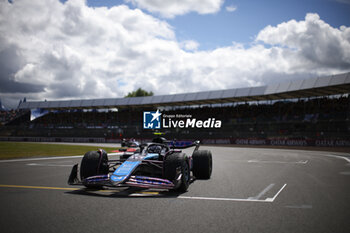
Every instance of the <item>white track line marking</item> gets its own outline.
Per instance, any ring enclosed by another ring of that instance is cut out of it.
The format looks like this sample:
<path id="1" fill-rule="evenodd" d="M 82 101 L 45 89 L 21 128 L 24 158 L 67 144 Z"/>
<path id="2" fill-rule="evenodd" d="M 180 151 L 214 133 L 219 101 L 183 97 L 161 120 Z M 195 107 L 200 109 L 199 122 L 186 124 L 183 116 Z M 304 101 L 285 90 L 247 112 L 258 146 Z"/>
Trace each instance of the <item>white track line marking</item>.
<path id="1" fill-rule="evenodd" d="M 207 197 L 203 197 L 185 196 L 178 196 L 177 198 L 181 199 L 185 199 L 202 200 L 210 200 L 225 201 L 229 201 L 246 202 L 274 202 L 270 200 L 263 200 L 249 199 L 245 199 L 227 198 L 219 198 Z"/>
<path id="2" fill-rule="evenodd" d="M 271 200 L 273 202 L 282 191 L 287 185 L 288 184 L 284 184 L 282 187 L 276 194 L 273 198 L 266 198 L 266 200 Z"/>
<path id="3" fill-rule="evenodd" d="M 71 167 L 74 165 L 70 165 L 54 164 L 44 164 L 34 163 L 25 164 L 28 166 L 43 166 L 47 167 L 45 166 L 54 167 Z"/>
<path id="4" fill-rule="evenodd" d="M 251 199 L 255 200 L 259 199 L 267 192 L 276 184 L 271 184 L 269 185 L 256 196 L 254 197 L 250 197 L 247 199 Z"/>
<path id="5" fill-rule="evenodd" d="M 287 205 L 289 206 L 285 206 L 286 208 L 301 209 L 312 209 L 312 205 L 293 205 L 295 206 L 291 205 Z"/>
<path id="6" fill-rule="evenodd" d="M 84 156 L 82 155 L 76 155 L 74 156 L 66 156 L 50 157 L 34 158 L 18 159 L 0 160 L 0 163 L 13 162 L 33 161 L 50 160 L 65 159 L 76 158 L 80 158 Z M 121 153 L 108 153 L 108 156 L 119 155 L 121 155 Z"/>
<path id="7" fill-rule="evenodd" d="M 346 157 L 340 156 L 338 156 L 338 157 L 343 159 L 347 161 L 349 163 L 350 163 L 350 159 Z"/>
<path id="8" fill-rule="evenodd" d="M 327 154 L 329 155 L 322 155 L 324 156 L 334 158 L 342 159 L 348 162 L 349 164 L 350 162 L 350 158 L 348 157 L 337 155 Z"/>
<path id="9" fill-rule="evenodd" d="M 254 160 L 249 160 L 246 162 L 251 163 L 270 163 L 285 164 L 307 164 L 308 162 L 308 160 L 301 160 L 296 162 L 288 161 L 264 161 L 256 160 L 252 159 Z"/>
<path id="10" fill-rule="evenodd" d="M 280 190 L 276 193 L 274 197 L 270 198 L 262 199 L 261 200 L 256 198 L 256 199 L 249 198 L 245 199 L 229 198 L 223 198 L 205 197 L 186 196 L 178 196 L 177 198 L 183 199 L 202 200 L 210 200 L 223 201 L 227 201 L 246 202 L 261 202 L 270 203 L 274 202 L 277 197 L 282 191 L 286 186 L 288 184 L 284 184 Z M 270 189 L 271 189 L 274 184 L 271 184 L 263 190 L 258 196 L 261 194 L 261 196 Z"/>
<path id="11" fill-rule="evenodd" d="M 270 203 L 274 202 L 274 201 L 278 195 L 283 189 L 286 185 L 286 183 L 273 198 L 266 198 L 265 200 L 251 199 L 246 199 L 228 198 L 224 198 L 204 197 L 184 196 L 179 196 L 176 198 L 182 199 L 203 200 L 227 201 L 246 202 L 257 202 Z M 71 191 L 81 190 L 78 188 L 73 188 L 57 187 L 53 187 L 33 186 L 13 185 L 4 185 L 0 184 L 0 187 L 7 188 L 18 188 L 37 189 L 58 190 L 73 190 Z M 143 193 L 136 193 L 132 195 L 135 196 L 139 196 L 152 195 L 152 196 L 156 194 L 155 192 L 145 192 Z M 96 191 L 99 192 L 115 192 L 111 190 L 99 190 L 101 191 Z"/>
<path id="12" fill-rule="evenodd" d="M 19 159 L 4 160 L 0 160 L 0 163 L 13 162 L 18 162 L 33 161 L 50 160 L 60 159 L 64 159 L 75 158 L 83 157 L 83 155 L 78 155 L 76 156 L 69 156 L 53 157 L 36 158 Z"/>
<path id="13" fill-rule="evenodd" d="M 308 160 L 302 161 L 304 160 L 301 160 L 297 163 L 303 164 L 307 164 L 308 162 Z"/>

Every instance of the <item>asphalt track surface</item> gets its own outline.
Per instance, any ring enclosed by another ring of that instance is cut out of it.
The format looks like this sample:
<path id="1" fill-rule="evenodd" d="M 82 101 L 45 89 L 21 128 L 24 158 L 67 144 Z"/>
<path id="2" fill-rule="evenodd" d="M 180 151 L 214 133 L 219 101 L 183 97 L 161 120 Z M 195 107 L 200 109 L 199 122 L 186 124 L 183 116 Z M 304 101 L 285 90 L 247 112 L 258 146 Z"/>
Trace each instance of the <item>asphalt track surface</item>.
<path id="1" fill-rule="evenodd" d="M 347 154 L 296 150 L 258 149 L 222 147 L 202 147 L 213 151 L 213 172 L 211 180 L 196 180 L 190 186 L 188 192 L 181 194 L 153 191 L 149 191 L 129 193 L 121 191 L 87 191 L 82 188 L 67 186 L 67 179 L 72 165 L 81 161 L 80 157 L 4 161 L 0 161 L 0 222 L 1 232 L 202 232 L 318 232 L 350 232 L 350 160 Z"/>

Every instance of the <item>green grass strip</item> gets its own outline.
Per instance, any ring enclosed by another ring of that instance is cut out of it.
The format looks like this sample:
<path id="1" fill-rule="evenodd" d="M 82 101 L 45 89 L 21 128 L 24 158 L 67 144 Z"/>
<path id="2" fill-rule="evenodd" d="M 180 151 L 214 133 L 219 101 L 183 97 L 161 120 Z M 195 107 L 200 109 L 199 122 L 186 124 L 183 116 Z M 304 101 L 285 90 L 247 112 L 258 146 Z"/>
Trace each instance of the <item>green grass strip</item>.
<path id="1" fill-rule="evenodd" d="M 118 148 L 116 147 L 107 147 L 87 146 L 75 145 L 53 144 L 38 143 L 24 142 L 0 142 L 0 159 L 20 158 L 29 157 L 35 157 L 58 156 L 63 156 L 82 155 L 89 151 L 100 149 L 104 149 L 107 153 Z"/>

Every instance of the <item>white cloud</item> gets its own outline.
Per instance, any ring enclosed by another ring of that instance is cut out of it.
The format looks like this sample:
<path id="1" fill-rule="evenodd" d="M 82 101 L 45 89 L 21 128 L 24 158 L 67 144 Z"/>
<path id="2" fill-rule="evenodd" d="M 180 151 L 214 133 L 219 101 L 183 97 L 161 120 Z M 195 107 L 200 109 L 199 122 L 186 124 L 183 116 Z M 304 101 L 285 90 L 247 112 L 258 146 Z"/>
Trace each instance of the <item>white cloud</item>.
<path id="1" fill-rule="evenodd" d="M 192 40 L 178 42 L 173 29 L 168 23 L 148 15 L 137 9 L 133 10 L 124 5 L 111 8 L 88 8 L 84 1 L 67 1 L 64 5 L 57 0 L 37 1 L 18 0 L 11 4 L 6 1 L 0 2 L 0 96 L 5 104 L 26 96 L 28 100 L 45 100 L 121 97 L 139 87 L 158 94 L 178 93 L 262 85 L 273 82 L 280 82 L 286 79 L 301 78 L 318 75 L 325 75 L 350 71 L 350 27 L 333 28 L 323 21 L 315 14 L 308 14 L 302 22 L 293 20 L 274 26 L 267 26 L 258 34 L 254 43 L 248 47 L 235 43 L 231 46 L 208 51 L 197 51 L 199 44 Z"/>
<path id="2" fill-rule="evenodd" d="M 170 25 L 138 10 L 132 10 L 123 5 L 109 9 L 105 8 L 90 8 L 86 6 L 84 1 L 67 1 L 64 5 L 57 0 L 43 1 L 24 1 L 18 0 L 11 4 L 6 1 L 0 2 L 0 42 L 0 66 L 5 68 L 0 71 L 1 94 L 15 98 L 25 95 L 29 96 L 33 99 L 112 97 L 122 96 L 129 91 L 133 90 L 135 82 L 141 81 L 144 77 L 139 71 L 147 68 L 160 59 L 155 56 L 162 57 L 168 53 L 169 48 L 175 45 L 175 50 L 179 48 L 175 42 L 175 35 Z"/>
<path id="3" fill-rule="evenodd" d="M 187 40 L 180 43 L 181 48 L 182 48 L 188 51 L 194 51 L 198 49 L 199 45 L 200 44 L 196 41 L 192 40 Z"/>
<path id="4" fill-rule="evenodd" d="M 159 14 L 166 18 L 172 18 L 178 15 L 183 15 L 190 12 L 196 12 L 200 14 L 212 14 L 218 12 L 223 4 L 224 0 L 123 0 L 126 2 L 131 3 L 139 8 L 144 9 L 150 12 Z"/>
<path id="5" fill-rule="evenodd" d="M 227 6 L 226 9 L 228 12 L 233 12 L 237 10 L 237 6 L 231 5 L 232 6 Z"/>
<path id="6" fill-rule="evenodd" d="M 340 29 L 334 28 L 320 19 L 319 15 L 315 14 L 307 14 L 304 21 L 296 22 L 298 21 L 293 20 L 277 25 L 276 27 L 268 26 L 259 33 L 256 40 L 275 46 L 280 46 L 285 47 L 284 51 L 298 57 L 301 63 L 298 67 L 305 68 L 305 62 L 311 67 L 318 67 L 322 69 L 326 68 L 330 68 L 348 69 L 350 64 L 350 28 L 342 27 Z"/>

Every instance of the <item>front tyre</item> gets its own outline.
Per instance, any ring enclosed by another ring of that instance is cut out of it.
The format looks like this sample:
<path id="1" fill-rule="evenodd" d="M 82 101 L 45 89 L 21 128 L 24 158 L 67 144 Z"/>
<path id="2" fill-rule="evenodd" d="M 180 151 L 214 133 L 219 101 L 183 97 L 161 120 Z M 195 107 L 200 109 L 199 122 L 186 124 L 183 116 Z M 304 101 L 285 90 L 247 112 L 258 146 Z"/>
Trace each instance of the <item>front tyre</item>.
<path id="1" fill-rule="evenodd" d="M 80 172 L 81 180 L 85 180 L 84 179 L 92 176 L 101 175 L 105 175 L 109 173 L 108 158 L 107 154 L 104 150 L 101 150 L 97 151 L 90 151 L 85 154 L 82 160 L 80 168 Z M 84 184 L 87 188 L 91 188 L 98 189 L 102 187 L 99 185 Z"/>
<path id="2" fill-rule="evenodd" d="M 187 156 L 183 153 L 175 153 L 167 156 L 164 161 L 164 175 L 165 179 L 167 179 L 175 183 L 177 183 L 175 181 L 181 173 L 180 185 L 175 189 L 175 191 L 182 192 L 186 192 L 188 189 L 190 181 L 190 172 L 188 160 Z"/>
<path id="3" fill-rule="evenodd" d="M 212 155 L 210 151 L 206 150 L 198 150 L 194 152 L 192 157 L 193 159 L 193 167 L 192 172 L 193 170 L 193 175 L 198 179 L 210 179 L 212 171 Z"/>

